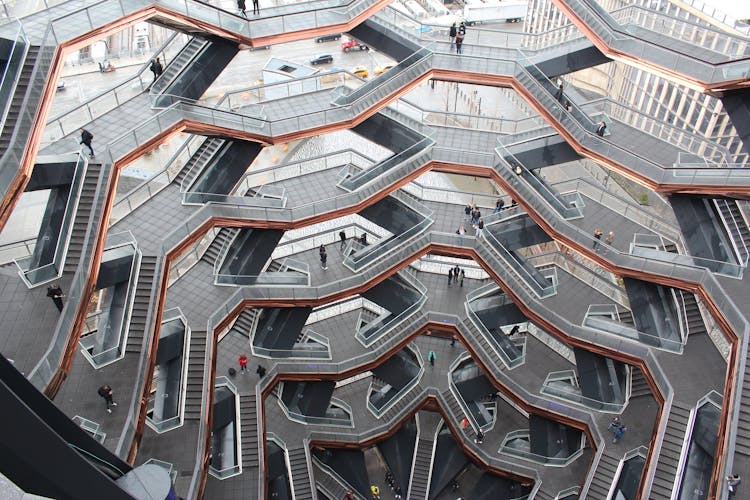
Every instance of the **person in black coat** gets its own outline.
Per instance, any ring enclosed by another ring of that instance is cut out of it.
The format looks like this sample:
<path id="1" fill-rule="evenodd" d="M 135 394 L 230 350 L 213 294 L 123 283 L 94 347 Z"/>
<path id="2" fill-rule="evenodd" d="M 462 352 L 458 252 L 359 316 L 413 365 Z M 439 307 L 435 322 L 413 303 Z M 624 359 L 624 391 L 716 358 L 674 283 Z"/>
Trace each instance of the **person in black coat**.
<path id="1" fill-rule="evenodd" d="M 450 28 L 449 31 L 449 40 L 452 45 L 455 41 L 455 38 L 457 34 L 457 28 L 455 22 L 454 22 Z"/>
<path id="2" fill-rule="evenodd" d="M 595 133 L 601 137 L 603 137 L 605 134 L 607 126 L 605 122 L 601 121 L 598 126 Z"/>
<path id="3" fill-rule="evenodd" d="M 50 297 L 60 313 L 63 308 L 63 300 L 64 294 L 60 286 L 56 283 L 47 288 L 47 297 Z"/>
<path id="4" fill-rule="evenodd" d="M 246 14 L 246 4 L 245 0 L 237 0 L 237 7 L 243 17 L 247 17 Z"/>

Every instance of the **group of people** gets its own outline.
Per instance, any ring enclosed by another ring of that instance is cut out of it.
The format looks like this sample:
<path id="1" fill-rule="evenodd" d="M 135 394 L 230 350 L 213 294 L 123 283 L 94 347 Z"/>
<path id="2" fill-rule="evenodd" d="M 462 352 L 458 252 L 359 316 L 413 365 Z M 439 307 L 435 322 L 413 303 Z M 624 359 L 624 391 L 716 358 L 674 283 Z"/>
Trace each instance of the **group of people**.
<path id="1" fill-rule="evenodd" d="M 475 236 L 480 237 L 484 228 L 484 222 L 480 211 L 476 204 L 467 204 L 464 209 L 465 215 L 465 221 L 470 222 L 475 231 Z M 458 234 L 461 234 L 459 229 Z"/>
<path id="2" fill-rule="evenodd" d="M 457 265 L 454 267 L 449 269 L 448 276 L 448 287 L 451 287 L 451 283 L 455 283 L 459 284 L 459 287 L 463 287 L 464 282 L 465 274 L 464 270 Z"/>
<path id="3" fill-rule="evenodd" d="M 455 46 L 457 55 L 462 53 L 462 46 L 466 33 L 466 26 L 464 22 L 460 22 L 459 26 L 457 27 L 455 21 L 449 29 L 449 38 L 451 45 L 451 50 L 455 44 Z"/>
<path id="4" fill-rule="evenodd" d="M 247 355 L 243 353 L 238 358 L 238 362 L 240 369 L 240 373 L 245 374 L 247 373 L 247 367 L 249 359 Z M 258 374 L 260 378 L 264 377 L 266 370 L 260 363 L 256 370 L 256 374 Z"/>
<path id="5" fill-rule="evenodd" d="M 603 235 L 603 231 L 598 227 L 594 232 L 594 241 L 592 247 L 593 250 L 598 252 L 601 245 L 600 242 Z M 607 246 L 612 246 L 615 236 L 614 231 L 610 231 L 607 235 L 604 240 Z M 606 248 L 605 251 L 606 254 Z"/>
<path id="6" fill-rule="evenodd" d="M 239 11 L 243 17 L 247 17 L 246 12 L 246 0 L 237 0 L 237 7 Z M 253 14 L 258 15 L 260 11 L 259 4 L 259 0 L 253 0 Z"/>

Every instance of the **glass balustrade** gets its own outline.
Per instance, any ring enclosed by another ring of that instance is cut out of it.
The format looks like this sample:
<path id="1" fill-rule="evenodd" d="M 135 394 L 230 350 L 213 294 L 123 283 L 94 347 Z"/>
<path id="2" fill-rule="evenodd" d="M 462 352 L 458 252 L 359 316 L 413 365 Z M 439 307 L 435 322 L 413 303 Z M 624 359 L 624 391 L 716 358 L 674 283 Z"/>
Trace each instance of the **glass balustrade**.
<path id="1" fill-rule="evenodd" d="M 5 41 L 12 44 L 8 53 L 0 79 L 0 131 L 4 131 L 5 124 L 21 73 L 28 52 L 29 44 L 22 26 L 18 20 L 13 20 L 8 24 L 4 25 L 4 33 L 12 31 L 13 34 L 4 36 Z"/>
<path id="2" fill-rule="evenodd" d="M 564 371 L 550 372 L 543 383 L 541 391 L 543 394 L 581 405 L 591 409 L 607 413 L 611 413 L 620 414 L 623 410 L 627 400 L 621 403 L 604 402 L 584 396 L 581 389 L 578 384 L 577 373 L 573 370 L 566 370 Z"/>
<path id="3" fill-rule="evenodd" d="M 516 430 L 508 433 L 504 439 L 499 452 L 505 454 L 533 462 L 548 466 L 559 467 L 563 467 L 568 465 L 582 455 L 583 449 L 579 449 L 568 457 L 550 457 L 534 453 L 530 451 L 530 434 L 529 430 Z"/>

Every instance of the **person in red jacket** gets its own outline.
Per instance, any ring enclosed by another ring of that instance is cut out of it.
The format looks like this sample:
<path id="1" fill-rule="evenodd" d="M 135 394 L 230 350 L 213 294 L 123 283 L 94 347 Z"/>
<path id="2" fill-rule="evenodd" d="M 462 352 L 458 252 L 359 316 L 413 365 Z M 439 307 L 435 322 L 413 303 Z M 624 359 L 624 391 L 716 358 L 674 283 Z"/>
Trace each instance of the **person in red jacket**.
<path id="1" fill-rule="evenodd" d="M 241 373 L 246 373 L 247 371 L 248 358 L 246 354 L 245 355 L 244 353 L 239 356 L 238 361 L 240 368 Z"/>

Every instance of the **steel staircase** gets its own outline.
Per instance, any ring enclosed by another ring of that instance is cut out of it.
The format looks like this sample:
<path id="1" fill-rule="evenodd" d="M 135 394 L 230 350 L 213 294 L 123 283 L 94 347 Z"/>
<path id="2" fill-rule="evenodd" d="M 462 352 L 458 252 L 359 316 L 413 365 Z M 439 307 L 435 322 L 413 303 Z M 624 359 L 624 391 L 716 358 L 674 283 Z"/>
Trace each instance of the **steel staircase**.
<path id="1" fill-rule="evenodd" d="M 216 152 L 225 144 L 226 140 L 216 137 L 208 137 L 191 157 L 175 178 L 175 182 L 181 186 L 181 191 L 186 192 Z"/>
<path id="2" fill-rule="evenodd" d="M 244 309 L 238 316 L 234 324 L 230 330 L 235 332 L 247 338 L 251 338 L 253 334 L 259 318 L 261 309 L 255 308 L 248 309 Z"/>
<path id="3" fill-rule="evenodd" d="M 258 452 L 258 437 L 256 397 L 255 393 L 249 394 L 240 394 L 240 422 L 242 461 L 243 468 L 252 467 L 256 467 L 259 465 Z"/>
<path id="4" fill-rule="evenodd" d="M 216 236 L 210 245 L 209 245 L 201 259 L 203 261 L 214 267 L 216 262 L 216 261 L 225 243 L 233 239 L 239 230 L 238 228 L 227 228 L 225 227 L 220 229 Z"/>
<path id="5" fill-rule="evenodd" d="M 593 476 L 588 492 L 587 498 L 604 499 L 608 498 L 608 494 L 614 480 L 615 475 L 619 466 L 619 460 L 611 456 L 604 452 L 601 457 Z"/>
<path id="6" fill-rule="evenodd" d="M 134 297 L 126 346 L 125 353 L 136 353 L 141 351 L 143 340 L 147 326 L 146 322 L 150 306 L 150 299 L 153 286 L 157 257 L 142 255 L 140 264 L 140 268 Z"/>
<path id="7" fill-rule="evenodd" d="M 738 204 L 736 200 L 724 199 L 715 199 L 714 204 L 718 211 L 720 216 L 739 255 L 737 256 L 741 264 L 748 260 L 748 245 L 750 245 L 750 230 Z"/>
<path id="8" fill-rule="evenodd" d="M 302 446 L 300 447 L 287 450 L 288 457 L 290 468 L 291 481 L 293 490 L 293 496 L 296 500 L 309 499 L 313 498 L 310 472 L 309 471 L 305 448 Z"/>
<path id="9" fill-rule="evenodd" d="M 204 375 L 204 368 L 207 339 L 207 335 L 205 330 L 192 330 L 191 333 L 189 349 L 189 356 L 185 402 L 184 418 L 192 420 L 200 419 L 200 415 L 202 402 Z"/>
<path id="10" fill-rule="evenodd" d="M 188 66 L 194 58 L 209 42 L 197 37 L 192 37 L 190 40 L 170 63 L 166 67 L 161 75 L 154 84 L 151 89 L 152 94 L 162 94 Z"/>
<path id="11" fill-rule="evenodd" d="M 8 112 L 0 134 L 0 151 L 4 153 L 9 149 L 13 134 L 17 124 L 20 113 L 22 109 L 24 99 L 27 93 L 34 67 L 36 65 L 39 48 L 38 46 L 29 46 L 8 110 Z"/>
<path id="12" fill-rule="evenodd" d="M 89 219 L 94 202 L 94 198 L 99 176 L 102 166 L 98 163 L 89 163 L 87 167 L 86 174 L 83 182 L 73 225 L 63 268 L 63 273 L 74 272 L 78 266 L 86 235 L 89 229 Z"/>
<path id="13" fill-rule="evenodd" d="M 637 397 L 648 396 L 652 396 L 652 392 L 644 375 L 642 370 L 638 367 L 632 367 L 631 392 L 631 399 Z"/>
<path id="14" fill-rule="evenodd" d="M 680 457 L 690 415 L 691 408 L 673 401 L 670 413 L 654 474 L 650 499 L 670 500 Z"/>
<path id="15" fill-rule="evenodd" d="M 688 329 L 688 335 L 701 334 L 706 334 L 707 330 L 695 296 L 692 292 L 680 291 L 684 302 L 686 318 Z"/>

